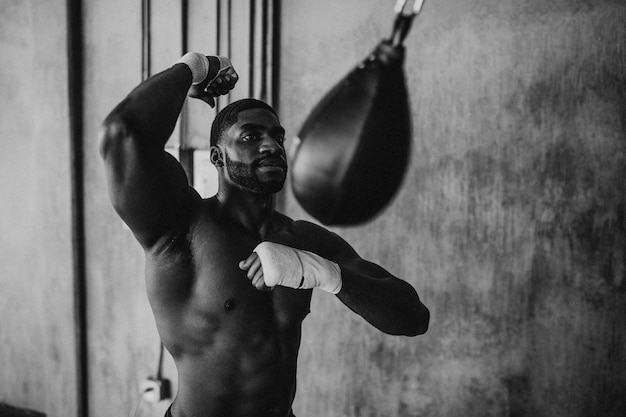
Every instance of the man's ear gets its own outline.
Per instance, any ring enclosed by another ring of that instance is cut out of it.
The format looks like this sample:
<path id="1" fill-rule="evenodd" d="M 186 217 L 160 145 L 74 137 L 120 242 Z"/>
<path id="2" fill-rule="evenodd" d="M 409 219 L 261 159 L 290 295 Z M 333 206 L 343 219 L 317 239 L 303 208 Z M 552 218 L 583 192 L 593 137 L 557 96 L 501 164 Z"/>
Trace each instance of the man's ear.
<path id="1" fill-rule="evenodd" d="M 215 145 L 210 147 L 210 160 L 216 167 L 220 167 L 224 165 L 223 155 L 221 150 L 216 146 Z"/>

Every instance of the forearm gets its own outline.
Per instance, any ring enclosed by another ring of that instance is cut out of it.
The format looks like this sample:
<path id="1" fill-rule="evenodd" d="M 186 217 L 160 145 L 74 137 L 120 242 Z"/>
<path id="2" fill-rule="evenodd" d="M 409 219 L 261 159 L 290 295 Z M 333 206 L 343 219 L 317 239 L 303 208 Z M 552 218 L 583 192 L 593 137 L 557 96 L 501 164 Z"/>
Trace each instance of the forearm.
<path id="1" fill-rule="evenodd" d="M 384 278 L 372 278 L 355 273 L 349 269 L 342 267 L 342 287 L 337 296 L 344 304 L 375 327 L 387 334 L 413 336 L 425 333 L 428 328 L 430 316 L 429 310 L 422 304 L 414 288 L 406 282 L 391 276 Z"/>
<path id="2" fill-rule="evenodd" d="M 271 242 L 261 242 L 250 256 L 239 264 L 240 268 L 247 271 L 247 276 L 258 290 L 279 285 L 299 289 L 307 289 L 318 288 L 336 295 L 348 307 L 378 329 L 388 334 L 414 336 L 426 332 L 429 322 L 429 311 L 421 302 L 415 290 L 410 284 L 395 277 L 379 266 L 364 260 L 351 250 L 343 259 L 336 259 L 338 263 L 311 252 Z"/>
<path id="3" fill-rule="evenodd" d="M 121 126 L 137 140 L 148 146 L 164 147 L 174 129 L 192 80 L 191 72 L 185 64 L 179 64 L 151 77 L 133 90 L 109 115 L 105 121 L 105 128 L 117 127 Z"/>

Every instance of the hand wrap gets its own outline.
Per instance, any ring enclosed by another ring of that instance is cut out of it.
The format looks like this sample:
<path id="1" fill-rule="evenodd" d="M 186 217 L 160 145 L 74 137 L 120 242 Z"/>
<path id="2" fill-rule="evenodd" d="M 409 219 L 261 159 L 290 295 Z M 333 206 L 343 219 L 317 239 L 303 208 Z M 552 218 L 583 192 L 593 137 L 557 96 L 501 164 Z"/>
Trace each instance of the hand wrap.
<path id="1" fill-rule="evenodd" d="M 307 289 L 318 288 L 336 295 L 341 289 L 342 285 L 341 270 L 337 264 L 310 252 L 271 242 L 261 242 L 253 251 L 257 253 L 260 259 L 265 284 L 269 287 L 279 285 L 297 289 Z"/>
<path id="2" fill-rule="evenodd" d="M 208 58 L 204 55 L 200 53 L 196 52 L 188 52 L 175 62 L 171 66 L 181 63 L 187 65 L 190 69 L 192 73 L 192 84 L 197 85 L 203 82 L 206 78 L 209 72 L 209 62 Z"/>

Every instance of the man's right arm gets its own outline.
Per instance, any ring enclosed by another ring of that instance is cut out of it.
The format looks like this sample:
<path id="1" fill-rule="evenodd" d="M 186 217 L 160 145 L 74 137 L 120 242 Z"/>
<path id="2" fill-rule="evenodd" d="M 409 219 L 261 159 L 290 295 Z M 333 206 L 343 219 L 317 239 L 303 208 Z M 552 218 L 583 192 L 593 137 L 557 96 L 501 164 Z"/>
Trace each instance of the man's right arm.
<path id="1" fill-rule="evenodd" d="M 110 198 L 116 211 L 128 225 L 144 248 L 151 248 L 163 237 L 184 230 L 192 202 L 200 197 L 189 185 L 184 171 L 178 162 L 163 149 L 173 130 L 192 82 L 192 72 L 186 64 L 177 64 L 145 81 L 133 90 L 122 102 L 117 105 L 104 121 L 100 136 L 100 151 L 105 163 Z M 203 84 L 192 88 L 195 97 L 206 100 L 198 94 L 198 90 L 208 96 L 204 90 L 207 82 L 217 71 L 212 69 Z M 223 84 L 231 85 L 215 95 L 223 94 L 235 84 L 222 80 Z"/>

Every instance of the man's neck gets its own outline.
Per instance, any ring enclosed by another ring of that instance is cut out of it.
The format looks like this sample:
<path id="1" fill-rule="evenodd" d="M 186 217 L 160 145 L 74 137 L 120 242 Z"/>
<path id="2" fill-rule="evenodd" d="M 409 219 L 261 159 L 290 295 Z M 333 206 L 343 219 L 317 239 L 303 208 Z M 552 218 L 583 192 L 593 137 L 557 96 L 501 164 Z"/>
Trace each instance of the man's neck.
<path id="1" fill-rule="evenodd" d="M 234 221 L 240 224 L 245 228 L 263 238 L 269 234 L 272 226 L 273 208 L 273 195 L 256 193 L 242 190 L 229 190 L 220 190 L 216 196 L 224 214 Z"/>

